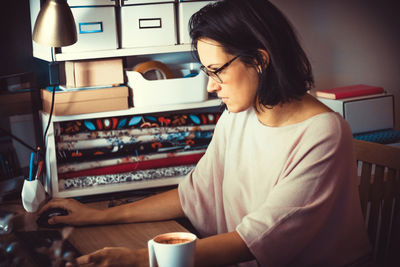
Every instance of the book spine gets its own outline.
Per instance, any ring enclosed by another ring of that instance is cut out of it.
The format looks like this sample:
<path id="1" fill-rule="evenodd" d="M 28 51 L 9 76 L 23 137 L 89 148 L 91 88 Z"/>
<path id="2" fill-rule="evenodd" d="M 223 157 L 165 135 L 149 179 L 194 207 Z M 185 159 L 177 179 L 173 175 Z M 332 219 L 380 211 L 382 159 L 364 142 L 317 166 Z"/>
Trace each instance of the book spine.
<path id="1" fill-rule="evenodd" d="M 319 97 L 330 99 L 336 99 L 336 98 L 335 94 L 331 93 L 324 92 L 320 91 L 316 91 L 316 96 Z"/>

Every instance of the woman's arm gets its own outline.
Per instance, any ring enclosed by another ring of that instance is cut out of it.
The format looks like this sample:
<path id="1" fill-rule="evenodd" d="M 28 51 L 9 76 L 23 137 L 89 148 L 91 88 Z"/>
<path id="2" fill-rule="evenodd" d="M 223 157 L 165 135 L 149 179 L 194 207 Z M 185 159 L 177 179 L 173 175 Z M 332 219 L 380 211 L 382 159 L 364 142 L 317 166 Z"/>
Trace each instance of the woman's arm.
<path id="1" fill-rule="evenodd" d="M 196 256 L 195 266 L 220 266 L 231 265 L 236 263 L 254 260 L 254 257 L 243 240 L 236 231 L 231 232 L 212 236 L 202 239 L 198 240 L 196 247 Z"/>
<path id="2" fill-rule="evenodd" d="M 184 213 L 181 206 L 177 189 L 172 189 L 172 190 L 155 195 L 138 201 L 127 204 L 105 209 L 103 210 L 92 208 L 73 199 L 53 199 L 44 206 L 42 208 L 39 212 L 40 213 L 47 209 L 57 207 L 65 209 L 69 212 L 67 216 L 54 216 L 49 221 L 50 224 L 54 224 L 63 223 L 73 225 L 101 224 L 122 223 L 152 221 L 163 220 L 183 217 Z"/>
<path id="3" fill-rule="evenodd" d="M 184 213 L 182 209 L 177 189 L 173 189 L 135 202 L 106 209 L 99 218 L 101 223 L 127 223 L 149 221 L 156 221 L 184 217 Z"/>

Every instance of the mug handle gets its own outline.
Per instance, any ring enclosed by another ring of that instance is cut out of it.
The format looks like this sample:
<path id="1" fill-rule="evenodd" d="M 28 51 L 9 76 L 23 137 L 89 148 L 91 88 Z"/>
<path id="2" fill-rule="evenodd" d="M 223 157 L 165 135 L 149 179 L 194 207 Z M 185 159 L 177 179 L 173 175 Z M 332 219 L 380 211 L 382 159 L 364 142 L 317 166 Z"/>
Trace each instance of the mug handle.
<path id="1" fill-rule="evenodd" d="M 157 265 L 156 261 L 156 257 L 154 249 L 154 244 L 153 246 L 154 242 L 152 238 L 151 240 L 148 241 L 148 249 L 149 259 L 150 267 L 156 267 Z"/>

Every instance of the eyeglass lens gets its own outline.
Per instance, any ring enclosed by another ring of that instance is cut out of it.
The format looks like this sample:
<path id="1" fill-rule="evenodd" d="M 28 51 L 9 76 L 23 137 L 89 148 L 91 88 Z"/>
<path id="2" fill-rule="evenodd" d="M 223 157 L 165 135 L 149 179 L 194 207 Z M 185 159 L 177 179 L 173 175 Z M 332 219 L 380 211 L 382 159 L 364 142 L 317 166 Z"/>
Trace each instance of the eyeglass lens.
<path id="1" fill-rule="evenodd" d="M 239 57 L 239 55 L 237 55 L 222 66 L 216 70 L 215 71 L 211 71 L 206 68 L 205 66 L 201 66 L 200 68 L 204 73 L 210 77 L 215 81 L 219 83 L 223 83 L 222 79 L 219 77 L 218 73 L 219 73 L 228 67 L 233 61 Z"/>

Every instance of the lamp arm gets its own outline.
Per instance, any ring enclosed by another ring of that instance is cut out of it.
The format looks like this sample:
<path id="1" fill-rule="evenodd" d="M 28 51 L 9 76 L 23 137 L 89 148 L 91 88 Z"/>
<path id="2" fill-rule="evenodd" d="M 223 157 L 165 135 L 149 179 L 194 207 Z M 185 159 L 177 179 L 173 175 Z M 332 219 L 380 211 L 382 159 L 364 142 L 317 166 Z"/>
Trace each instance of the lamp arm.
<path id="1" fill-rule="evenodd" d="M 38 153 L 42 156 L 44 156 L 42 150 L 41 152 L 40 147 L 35 147 L 37 148 L 32 147 L 16 136 L 2 128 L 0 128 L 0 132 L 2 132 L 6 134 L 6 135 L 11 137 L 30 150 L 34 151 L 35 152 L 40 152 Z"/>

